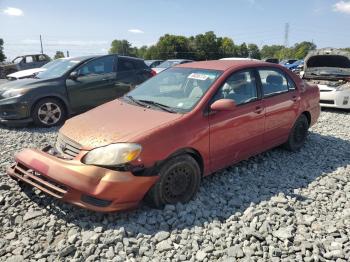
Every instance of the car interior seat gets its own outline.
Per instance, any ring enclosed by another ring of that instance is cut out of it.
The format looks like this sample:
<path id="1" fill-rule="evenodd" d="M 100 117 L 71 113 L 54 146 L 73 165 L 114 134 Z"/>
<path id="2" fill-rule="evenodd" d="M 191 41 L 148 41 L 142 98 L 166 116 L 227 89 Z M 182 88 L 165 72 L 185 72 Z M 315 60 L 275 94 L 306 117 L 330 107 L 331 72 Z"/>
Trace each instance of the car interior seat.
<path id="1" fill-rule="evenodd" d="M 281 91 L 281 87 L 283 86 L 283 79 L 282 77 L 278 75 L 273 75 L 271 74 L 266 77 L 266 83 L 263 87 L 264 94 L 271 94 L 276 92 Z"/>

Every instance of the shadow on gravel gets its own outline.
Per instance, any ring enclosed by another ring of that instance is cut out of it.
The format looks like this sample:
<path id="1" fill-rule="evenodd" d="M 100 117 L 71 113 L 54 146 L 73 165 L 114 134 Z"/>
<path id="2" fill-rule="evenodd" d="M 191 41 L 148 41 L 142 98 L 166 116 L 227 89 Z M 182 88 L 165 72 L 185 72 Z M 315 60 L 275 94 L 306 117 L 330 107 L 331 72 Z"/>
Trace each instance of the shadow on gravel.
<path id="1" fill-rule="evenodd" d="M 305 146 L 300 152 L 292 153 L 281 148 L 277 148 L 251 158 L 208 177 L 204 178 L 199 192 L 194 200 L 187 204 L 167 207 L 163 210 L 156 210 L 143 205 L 138 209 L 133 211 L 107 214 L 103 214 L 87 211 L 52 199 L 41 194 L 37 194 L 32 191 L 27 192 L 28 196 L 41 207 L 46 209 L 61 220 L 74 225 L 83 231 L 102 226 L 104 230 L 124 228 L 129 236 L 135 236 L 139 233 L 153 235 L 160 231 L 190 229 L 196 226 L 201 226 L 207 223 L 229 219 L 236 220 L 249 206 L 259 204 L 265 201 L 269 201 L 271 197 L 282 193 L 299 201 L 308 201 L 304 197 L 298 194 L 298 189 L 306 187 L 323 175 L 331 173 L 337 169 L 350 164 L 350 156 L 349 152 L 350 142 L 336 137 L 326 136 L 311 132 Z"/>
<path id="2" fill-rule="evenodd" d="M 321 108 L 321 111 L 323 112 L 338 113 L 336 114 L 350 115 L 350 109 L 346 109 L 332 108 Z"/>

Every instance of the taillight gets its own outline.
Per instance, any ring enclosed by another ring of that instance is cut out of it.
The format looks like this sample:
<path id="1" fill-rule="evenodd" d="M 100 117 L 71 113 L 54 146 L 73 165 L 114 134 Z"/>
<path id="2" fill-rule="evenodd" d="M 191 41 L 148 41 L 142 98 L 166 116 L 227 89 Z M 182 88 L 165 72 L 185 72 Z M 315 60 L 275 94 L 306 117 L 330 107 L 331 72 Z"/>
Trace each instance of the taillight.
<path id="1" fill-rule="evenodd" d="M 152 77 L 156 75 L 157 73 L 157 72 L 151 69 L 151 71 Z"/>

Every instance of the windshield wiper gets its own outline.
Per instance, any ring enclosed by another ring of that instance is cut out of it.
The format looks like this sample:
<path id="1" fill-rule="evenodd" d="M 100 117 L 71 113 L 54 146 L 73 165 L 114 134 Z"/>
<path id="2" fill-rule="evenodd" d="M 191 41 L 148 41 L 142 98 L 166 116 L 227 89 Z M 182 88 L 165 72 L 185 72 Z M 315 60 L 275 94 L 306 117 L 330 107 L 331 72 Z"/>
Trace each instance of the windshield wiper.
<path id="1" fill-rule="evenodd" d="M 177 111 L 171 107 L 168 106 L 154 101 L 146 100 L 137 100 L 140 102 L 154 106 L 163 110 L 164 111 L 166 111 L 172 113 L 177 113 Z"/>
<path id="2" fill-rule="evenodd" d="M 148 107 L 150 106 L 145 103 L 141 102 L 141 101 L 136 99 L 133 97 L 129 95 L 128 96 L 124 96 L 124 98 L 126 98 L 133 102 L 134 103 L 143 107 Z"/>

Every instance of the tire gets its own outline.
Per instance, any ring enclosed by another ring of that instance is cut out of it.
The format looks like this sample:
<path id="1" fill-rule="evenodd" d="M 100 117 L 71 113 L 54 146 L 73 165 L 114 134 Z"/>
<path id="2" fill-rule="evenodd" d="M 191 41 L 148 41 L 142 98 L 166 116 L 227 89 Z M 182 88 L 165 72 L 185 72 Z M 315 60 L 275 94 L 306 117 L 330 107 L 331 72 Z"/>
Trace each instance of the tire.
<path id="1" fill-rule="evenodd" d="M 43 127 L 50 127 L 58 125 L 60 125 L 65 121 L 67 116 L 67 112 L 65 107 L 63 103 L 57 99 L 53 98 L 45 98 L 37 102 L 33 108 L 31 115 L 35 124 L 35 125 Z"/>
<path id="2" fill-rule="evenodd" d="M 289 135 L 288 141 L 287 141 L 285 145 L 286 149 L 287 149 L 294 152 L 294 151 L 298 151 L 304 144 L 308 134 L 309 124 L 307 118 L 303 113 L 296 121 Z"/>
<path id="3" fill-rule="evenodd" d="M 145 202 L 149 205 L 156 208 L 161 208 L 168 204 L 185 203 L 191 200 L 198 190 L 201 178 L 201 172 L 198 163 L 189 155 L 180 155 L 170 159 L 161 166 L 159 173 L 160 178 L 157 182 L 148 192 L 145 197 Z M 186 181 L 184 185 L 184 180 Z"/>

